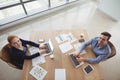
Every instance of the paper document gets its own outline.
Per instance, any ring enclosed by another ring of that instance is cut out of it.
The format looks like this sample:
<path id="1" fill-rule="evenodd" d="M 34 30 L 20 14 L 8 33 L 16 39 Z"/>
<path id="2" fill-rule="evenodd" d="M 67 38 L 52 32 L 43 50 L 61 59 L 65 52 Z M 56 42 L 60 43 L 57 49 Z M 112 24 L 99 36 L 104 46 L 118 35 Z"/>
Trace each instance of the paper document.
<path id="1" fill-rule="evenodd" d="M 63 34 L 59 35 L 56 37 L 55 38 L 59 44 L 60 43 L 66 41 L 66 40 L 72 43 L 73 42 L 77 39 L 72 35 L 74 34 L 70 33 L 67 33 L 69 34 Z"/>
<path id="2" fill-rule="evenodd" d="M 29 50 L 29 52 L 32 54 L 30 55 L 40 52 L 39 48 L 35 47 L 30 47 Z"/>
<path id="3" fill-rule="evenodd" d="M 45 63 L 45 59 L 44 55 L 41 55 L 33 59 L 32 60 L 32 65 L 35 66 L 39 64 Z M 29 50 L 31 54 L 31 55 L 41 51 L 38 49 L 40 48 L 34 47 L 30 47 Z"/>
<path id="4" fill-rule="evenodd" d="M 55 80 L 66 80 L 66 73 L 65 69 L 55 69 Z"/>
<path id="5" fill-rule="evenodd" d="M 58 43 L 64 42 L 66 39 L 65 40 L 66 35 L 64 34 L 60 34 L 62 35 L 58 35 L 58 36 L 54 38 L 56 39 Z"/>
<path id="6" fill-rule="evenodd" d="M 76 41 L 76 39 L 73 35 L 72 33 L 68 33 L 70 34 L 66 34 L 66 37 L 68 41 L 72 43 L 72 42 Z"/>
<path id="7" fill-rule="evenodd" d="M 38 66 L 33 67 L 30 72 L 30 74 L 38 80 L 43 80 L 43 79 L 47 73 L 47 71 L 41 67 L 37 65 Z"/>
<path id="8" fill-rule="evenodd" d="M 80 50 L 80 48 L 82 45 L 82 43 L 77 43 L 73 45 L 75 49 L 76 50 Z M 81 55 L 86 53 L 86 51 L 84 49 L 81 54 Z"/>
<path id="9" fill-rule="evenodd" d="M 60 45 L 59 46 L 59 47 L 63 54 L 64 53 L 65 53 L 73 48 L 73 46 L 69 43 L 71 42 L 68 42 L 64 43 Z"/>
<path id="10" fill-rule="evenodd" d="M 45 59 L 44 55 L 42 55 L 37 57 L 33 59 L 32 60 L 32 66 L 36 66 L 36 65 L 45 63 L 46 62 Z"/>

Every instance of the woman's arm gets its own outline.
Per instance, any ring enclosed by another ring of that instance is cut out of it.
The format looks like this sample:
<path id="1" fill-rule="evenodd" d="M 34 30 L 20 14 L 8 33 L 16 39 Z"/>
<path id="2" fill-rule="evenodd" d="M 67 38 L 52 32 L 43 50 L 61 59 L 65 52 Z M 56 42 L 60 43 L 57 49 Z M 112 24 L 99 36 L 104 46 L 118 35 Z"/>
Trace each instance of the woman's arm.
<path id="1" fill-rule="evenodd" d="M 11 52 L 10 53 L 10 54 L 13 58 L 18 60 L 23 59 L 32 59 L 38 56 L 40 56 L 40 53 L 39 52 L 32 55 L 26 55 L 26 52 L 20 50 L 15 48 L 12 48 Z"/>
<path id="2" fill-rule="evenodd" d="M 26 40 L 20 39 L 23 45 L 25 44 L 26 46 L 27 44 L 32 46 L 39 47 L 41 45 L 36 43 L 35 42 Z"/>

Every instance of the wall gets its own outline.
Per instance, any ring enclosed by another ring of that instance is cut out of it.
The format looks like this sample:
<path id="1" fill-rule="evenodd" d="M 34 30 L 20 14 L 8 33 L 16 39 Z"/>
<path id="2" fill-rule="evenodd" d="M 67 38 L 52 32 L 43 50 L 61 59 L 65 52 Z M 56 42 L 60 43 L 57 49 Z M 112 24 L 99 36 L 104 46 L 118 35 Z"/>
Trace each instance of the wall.
<path id="1" fill-rule="evenodd" d="M 120 6 L 120 0 L 100 0 L 99 9 L 101 10 L 108 15 L 114 19 L 118 21 L 120 21 L 120 8 L 119 10 Z"/>

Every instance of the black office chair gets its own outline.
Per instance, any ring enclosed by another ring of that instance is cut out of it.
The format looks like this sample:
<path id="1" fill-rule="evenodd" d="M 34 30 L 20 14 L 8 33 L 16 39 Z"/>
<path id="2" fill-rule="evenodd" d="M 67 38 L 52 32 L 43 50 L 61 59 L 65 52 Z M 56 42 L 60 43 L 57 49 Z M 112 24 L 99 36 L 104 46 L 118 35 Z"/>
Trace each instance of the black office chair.
<path id="1" fill-rule="evenodd" d="M 108 43 L 111 49 L 111 53 L 107 59 L 111 58 L 116 55 L 116 49 L 114 45 L 109 41 Z"/>
<path id="2" fill-rule="evenodd" d="M 2 49 L 0 52 L 0 59 L 2 59 L 4 61 L 10 66 L 17 69 L 21 70 L 21 68 L 17 67 L 13 62 L 9 54 L 9 48 L 10 48 L 9 44 L 6 44 Z"/>

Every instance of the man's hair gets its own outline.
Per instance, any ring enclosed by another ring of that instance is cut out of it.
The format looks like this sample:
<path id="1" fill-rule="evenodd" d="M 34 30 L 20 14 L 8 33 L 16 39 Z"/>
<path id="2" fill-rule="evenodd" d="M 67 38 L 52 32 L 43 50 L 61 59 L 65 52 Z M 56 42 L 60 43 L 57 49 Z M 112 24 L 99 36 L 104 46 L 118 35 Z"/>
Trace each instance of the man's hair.
<path id="1" fill-rule="evenodd" d="M 108 36 L 108 41 L 110 39 L 111 35 L 110 33 L 106 32 L 102 32 L 101 34 L 105 36 Z"/>

